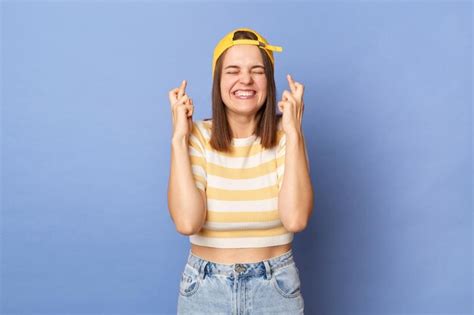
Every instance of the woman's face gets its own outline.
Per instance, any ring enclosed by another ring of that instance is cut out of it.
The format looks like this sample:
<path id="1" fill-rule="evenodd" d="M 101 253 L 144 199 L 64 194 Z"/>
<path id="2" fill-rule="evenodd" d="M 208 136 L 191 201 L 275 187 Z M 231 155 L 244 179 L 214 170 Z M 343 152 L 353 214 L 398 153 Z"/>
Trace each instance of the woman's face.
<path id="1" fill-rule="evenodd" d="M 228 114 L 232 113 L 240 115 L 252 116 L 255 115 L 264 103 L 267 95 L 267 80 L 264 70 L 264 65 L 259 47 L 252 45 L 237 45 L 229 48 L 224 56 L 220 86 L 220 90 L 223 102 L 225 103 Z"/>

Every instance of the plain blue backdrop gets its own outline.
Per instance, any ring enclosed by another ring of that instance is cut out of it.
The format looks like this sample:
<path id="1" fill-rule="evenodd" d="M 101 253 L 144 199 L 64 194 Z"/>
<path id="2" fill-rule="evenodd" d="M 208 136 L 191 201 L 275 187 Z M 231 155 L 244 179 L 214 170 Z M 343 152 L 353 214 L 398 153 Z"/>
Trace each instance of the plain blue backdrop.
<path id="1" fill-rule="evenodd" d="M 179 281 L 189 250 L 189 239 L 176 231 L 168 212 L 167 198 L 172 122 L 167 93 L 184 79 L 188 80 L 188 93 L 195 101 L 195 120 L 211 116 L 211 64 L 213 47 L 224 34 L 237 27 L 252 27 L 264 35 L 271 44 L 283 46 L 283 53 L 275 53 L 278 96 L 289 86 L 284 76 L 288 73 L 305 85 L 305 110 L 303 122 L 316 200 L 309 227 L 294 237 L 294 257 L 300 269 L 307 314 L 338 315 L 345 314 L 472 314 L 473 247 L 472 216 L 472 3 L 468 1 L 237 2 L 67 1 L 5 1 L 1 2 L 2 119 L 1 314 L 175 314 Z"/>

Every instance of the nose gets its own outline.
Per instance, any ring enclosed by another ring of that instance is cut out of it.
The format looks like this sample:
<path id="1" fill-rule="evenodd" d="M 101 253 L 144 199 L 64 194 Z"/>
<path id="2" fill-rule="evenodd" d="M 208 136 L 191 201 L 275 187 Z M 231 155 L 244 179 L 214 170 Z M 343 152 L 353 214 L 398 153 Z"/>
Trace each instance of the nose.
<path id="1" fill-rule="evenodd" d="M 252 81 L 253 79 L 251 74 L 247 72 L 242 72 L 241 78 L 240 80 L 243 84 L 247 84 L 252 83 Z"/>

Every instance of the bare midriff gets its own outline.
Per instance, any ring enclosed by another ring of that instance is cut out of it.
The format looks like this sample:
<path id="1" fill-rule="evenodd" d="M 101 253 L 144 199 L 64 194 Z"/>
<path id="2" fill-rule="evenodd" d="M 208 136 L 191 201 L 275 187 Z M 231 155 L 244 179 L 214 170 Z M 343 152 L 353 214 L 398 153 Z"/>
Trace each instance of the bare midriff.
<path id="1" fill-rule="evenodd" d="M 209 261 L 225 264 L 244 263 L 252 263 L 270 259 L 288 252 L 292 247 L 292 243 L 274 246 L 258 248 L 216 248 L 197 245 L 191 243 L 191 252 L 197 256 Z"/>

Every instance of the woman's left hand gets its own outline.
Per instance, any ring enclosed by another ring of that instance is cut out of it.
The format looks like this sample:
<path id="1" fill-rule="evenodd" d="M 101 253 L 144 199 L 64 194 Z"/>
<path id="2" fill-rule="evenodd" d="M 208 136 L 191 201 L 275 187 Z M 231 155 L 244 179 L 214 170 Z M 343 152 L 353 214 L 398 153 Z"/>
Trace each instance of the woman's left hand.
<path id="1" fill-rule="evenodd" d="M 304 110 L 304 103 L 303 99 L 304 87 L 301 83 L 294 81 L 292 77 L 288 73 L 287 78 L 289 84 L 291 92 L 284 90 L 282 94 L 282 100 L 278 102 L 278 106 L 280 110 L 283 114 L 282 121 L 282 127 L 285 133 L 286 134 L 293 133 L 302 134 L 302 118 Z"/>

